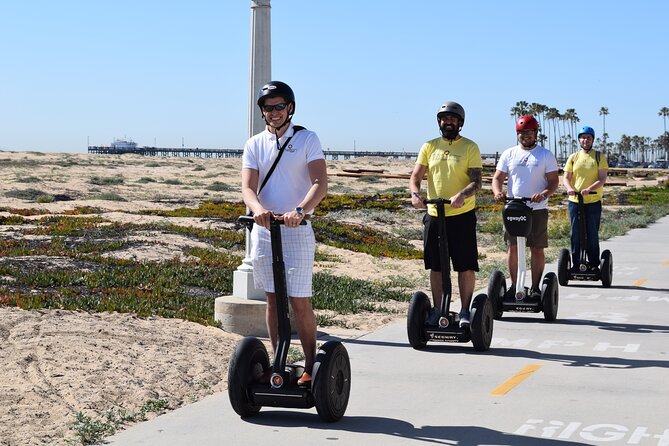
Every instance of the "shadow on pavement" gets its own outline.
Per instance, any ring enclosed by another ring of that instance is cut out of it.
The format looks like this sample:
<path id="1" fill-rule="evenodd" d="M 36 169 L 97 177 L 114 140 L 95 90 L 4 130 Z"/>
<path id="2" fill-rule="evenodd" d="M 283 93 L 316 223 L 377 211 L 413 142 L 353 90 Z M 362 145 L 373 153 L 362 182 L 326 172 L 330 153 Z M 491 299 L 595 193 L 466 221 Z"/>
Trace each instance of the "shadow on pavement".
<path id="1" fill-rule="evenodd" d="M 609 290 L 630 290 L 643 291 L 654 292 L 669 293 L 669 289 L 663 288 L 654 288 L 641 286 L 627 285 L 617 285 L 613 284 L 608 288 L 604 288 L 596 282 L 589 282 L 585 281 L 581 282 L 576 282 L 570 281 L 568 287 L 562 287 L 560 291 L 565 291 L 571 288 L 575 288 L 589 290 L 593 290 L 598 289 L 602 291 Z"/>
<path id="2" fill-rule="evenodd" d="M 506 322 L 532 324 L 552 324 L 575 325 L 592 326 L 604 330 L 624 332 L 632 334 L 636 333 L 645 334 L 653 334 L 651 333 L 665 334 L 669 333 L 669 326 L 644 324 L 639 324 L 616 322 L 604 322 L 588 319 L 558 319 L 552 322 L 548 322 L 543 319 L 535 318 L 511 317 L 504 317 L 501 321 Z"/>
<path id="3" fill-rule="evenodd" d="M 478 426 L 426 426 L 416 427 L 406 421 L 382 417 L 346 416 L 336 423 L 323 423 L 316 414 L 264 410 L 258 416 L 244 420 L 250 423 L 258 425 L 269 426 L 320 429 L 331 431 L 341 431 L 366 434 L 376 434 L 428 443 L 464 446 L 487 445 L 492 444 L 502 446 L 525 446 L 542 445 L 551 446 L 580 445 L 584 443 L 524 436 L 502 432 Z M 326 440 L 338 440 L 337 436 L 331 435 Z"/>
<path id="4" fill-rule="evenodd" d="M 579 356 L 571 354 L 567 355 L 541 352 L 530 350 L 507 348 L 491 348 L 487 353 L 502 357 L 507 357 L 524 358 L 536 360 L 551 361 L 562 363 L 567 366 L 619 369 L 650 368 L 650 367 L 669 368 L 669 361 L 657 360 L 642 360 L 614 357 L 590 356 Z"/>

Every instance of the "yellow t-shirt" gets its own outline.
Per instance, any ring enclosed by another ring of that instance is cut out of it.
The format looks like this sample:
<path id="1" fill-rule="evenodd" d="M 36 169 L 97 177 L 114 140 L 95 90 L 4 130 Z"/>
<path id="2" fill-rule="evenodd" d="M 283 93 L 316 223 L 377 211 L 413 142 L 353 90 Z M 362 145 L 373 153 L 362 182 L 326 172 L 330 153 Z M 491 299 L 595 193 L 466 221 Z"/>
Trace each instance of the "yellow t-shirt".
<path id="1" fill-rule="evenodd" d="M 597 164 L 595 150 L 591 149 L 587 154 L 583 149 L 570 155 L 564 168 L 565 172 L 569 172 L 573 173 L 571 184 L 578 193 L 583 189 L 588 187 L 598 180 L 599 170 L 609 168 L 606 156 L 600 152 L 600 160 Z M 595 190 L 597 194 L 590 194 L 583 196 L 583 200 L 584 204 L 594 203 L 601 200 L 603 195 L 603 186 Z M 569 196 L 569 201 L 578 202 L 578 197 L 574 196 Z"/>
<path id="2" fill-rule="evenodd" d="M 421 148 L 416 163 L 427 167 L 427 199 L 443 198 L 448 199 L 459 192 L 471 182 L 468 171 L 471 168 L 482 168 L 482 162 L 479 148 L 477 144 L 467 138 L 463 137 L 450 143 L 448 141 L 440 137 L 426 142 Z M 465 198 L 463 207 L 455 209 L 447 205 L 445 209 L 445 216 L 451 216 L 458 215 L 469 211 L 475 208 L 475 196 Z M 437 211 L 435 205 L 428 205 L 428 213 L 433 216 L 437 216 Z"/>

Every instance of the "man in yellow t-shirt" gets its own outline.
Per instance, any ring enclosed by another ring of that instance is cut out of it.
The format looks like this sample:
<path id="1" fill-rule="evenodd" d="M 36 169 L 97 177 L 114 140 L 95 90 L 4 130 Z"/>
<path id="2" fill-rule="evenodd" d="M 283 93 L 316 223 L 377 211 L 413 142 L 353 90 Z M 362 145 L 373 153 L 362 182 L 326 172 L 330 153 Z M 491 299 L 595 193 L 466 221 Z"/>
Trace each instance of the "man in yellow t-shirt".
<path id="1" fill-rule="evenodd" d="M 593 128 L 586 126 L 579 131 L 578 138 L 581 150 L 569 156 L 565 168 L 563 182 L 569 196 L 568 208 L 571 222 L 571 242 L 572 264 L 575 269 L 587 260 L 580 258 L 581 243 L 579 235 L 578 208 L 578 195 L 582 195 L 584 205 L 583 214 L 586 219 L 586 234 L 587 242 L 586 247 L 588 267 L 594 272 L 598 271 L 600 253 L 598 233 L 601 219 L 603 187 L 607 179 L 608 163 L 604 154 L 592 149 L 595 136 L 595 132 Z"/>
<path id="2" fill-rule="evenodd" d="M 421 193 L 421 182 L 427 172 L 427 199 L 445 198 L 452 202 L 445 210 L 448 247 L 454 270 L 458 272 L 458 282 L 461 302 L 460 327 L 470 324 L 470 313 L 469 309 L 475 285 L 475 272 L 479 271 L 476 235 L 475 194 L 481 187 L 482 162 L 479 148 L 475 142 L 459 135 L 465 120 L 465 111 L 459 103 L 447 102 L 441 106 L 437 114 L 437 120 L 442 136 L 426 142 L 421 148 L 409 183 L 412 205 L 416 208 L 425 208 L 424 199 Z M 430 279 L 434 305 L 428 319 L 429 324 L 436 324 L 440 315 L 443 288 L 438 243 L 437 211 L 435 205 L 428 205 L 428 211 L 424 217 L 424 257 L 425 269 L 430 269 Z"/>

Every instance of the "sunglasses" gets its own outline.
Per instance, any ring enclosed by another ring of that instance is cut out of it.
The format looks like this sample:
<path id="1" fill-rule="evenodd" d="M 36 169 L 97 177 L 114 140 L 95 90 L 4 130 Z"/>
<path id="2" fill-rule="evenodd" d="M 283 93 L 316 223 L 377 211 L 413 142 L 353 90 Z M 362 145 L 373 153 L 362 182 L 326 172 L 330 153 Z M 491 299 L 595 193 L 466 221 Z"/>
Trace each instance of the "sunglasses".
<path id="1" fill-rule="evenodd" d="M 286 108 L 288 104 L 286 103 L 278 103 L 280 104 L 272 105 L 263 105 L 262 107 L 263 111 L 268 113 L 274 111 L 274 110 L 278 111 L 282 111 Z"/>

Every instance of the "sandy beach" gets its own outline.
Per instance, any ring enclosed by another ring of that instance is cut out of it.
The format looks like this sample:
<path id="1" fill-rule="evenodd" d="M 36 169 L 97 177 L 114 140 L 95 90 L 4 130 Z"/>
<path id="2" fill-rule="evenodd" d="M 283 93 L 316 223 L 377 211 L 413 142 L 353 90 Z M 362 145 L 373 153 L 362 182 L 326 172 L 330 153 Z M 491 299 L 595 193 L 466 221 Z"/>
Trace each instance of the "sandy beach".
<path id="1" fill-rule="evenodd" d="M 79 411 L 95 418 L 114 408 L 135 412 L 147 401 L 164 400 L 169 410 L 197 400 L 206 395 L 224 390 L 229 357 L 240 336 L 215 328 L 177 319 L 141 318 L 128 314 L 56 310 L 25 310 L 0 305 L 0 445 L 64 445 L 74 438 L 69 426 Z M 101 155 L 22 152 L 0 152 L 0 217 L 14 215 L 15 210 L 37 210 L 56 215 L 84 206 L 99 208 L 107 221 L 136 223 L 163 222 L 206 228 L 218 227 L 221 223 L 201 218 L 165 217 L 135 214 L 142 210 L 165 210 L 196 206 L 204 200 L 240 201 L 240 159 L 152 158 L 130 155 Z M 407 176 L 414 162 L 370 158 L 347 161 L 329 161 L 330 191 L 372 193 L 394 187 L 406 187 L 408 180 L 403 178 L 378 178 L 373 182 L 360 182 L 355 177 L 335 175 L 351 169 L 380 169 L 390 176 Z M 390 277 L 401 273 L 422 277 L 424 272 L 420 261 L 378 260 L 370 256 L 331 248 L 319 247 L 339 256 L 344 261 L 320 263 L 317 269 L 361 279 Z M 146 233 L 128 249 L 114 252 L 113 256 L 152 261 L 184 256 L 184 250 L 200 243 L 184 236 Z M 356 336 L 402 316 L 406 308 L 400 306 L 395 313 L 346 315 L 347 336 Z M 68 267 L 69 257 L 55 258 L 0 259 L 25 263 L 43 268 Z M 40 202 L 17 193 L 29 189 L 57 197 L 54 201 Z M 0 241 L 18 236 L 18 227 L 0 224 Z M 12 278 L 0 275 L 2 283 L 11 283 Z M 25 216 L 36 220 L 44 215 Z"/>

